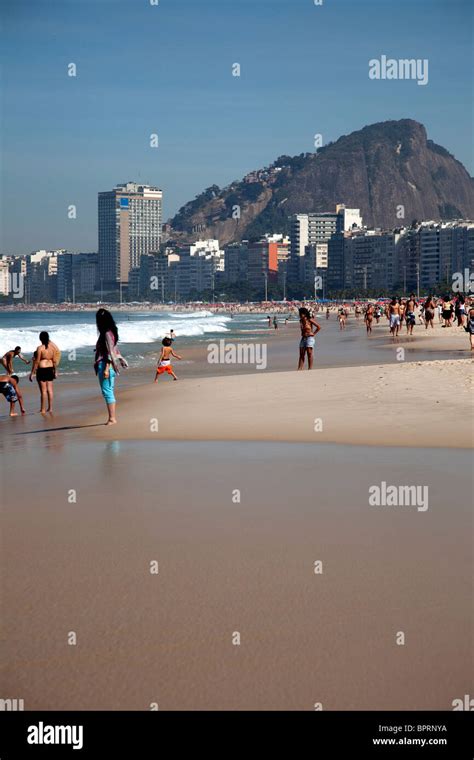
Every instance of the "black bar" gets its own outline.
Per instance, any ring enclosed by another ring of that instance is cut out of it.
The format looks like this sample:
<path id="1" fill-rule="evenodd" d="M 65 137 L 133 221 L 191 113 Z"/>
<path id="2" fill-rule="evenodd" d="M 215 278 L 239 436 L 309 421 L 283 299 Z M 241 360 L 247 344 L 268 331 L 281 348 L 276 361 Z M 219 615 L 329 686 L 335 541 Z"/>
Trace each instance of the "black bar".
<path id="1" fill-rule="evenodd" d="M 197 755 L 226 758 L 237 753 L 245 760 L 256 751 L 262 752 L 265 760 L 275 752 L 275 757 L 303 758 L 331 760 L 346 752 L 345 757 L 371 757 L 449 758 L 453 760 L 471 760 L 474 756 L 474 725 L 472 712 L 227 712 L 56 712 L 0 712 L 0 760 L 21 760 L 25 757 L 52 758 L 127 758 L 141 760 L 164 757 L 193 757 Z M 68 739 L 70 744 L 28 743 L 28 736 L 31 740 Z M 63 733 L 55 731 L 59 726 L 68 727 Z"/>

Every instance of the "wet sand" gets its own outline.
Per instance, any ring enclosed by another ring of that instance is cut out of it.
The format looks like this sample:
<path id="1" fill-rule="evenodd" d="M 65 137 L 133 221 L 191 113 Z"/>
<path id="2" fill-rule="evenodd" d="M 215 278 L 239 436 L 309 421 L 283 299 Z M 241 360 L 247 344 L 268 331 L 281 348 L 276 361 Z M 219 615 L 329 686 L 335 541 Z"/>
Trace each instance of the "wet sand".
<path id="1" fill-rule="evenodd" d="M 468 452 L 334 446 L 257 443 L 108 442 L 39 449 L 21 476 L 24 500 L 10 490 L 3 516 L 4 618 L 2 661 L 8 663 L 2 678 L 4 694 L 25 699 L 25 709 L 147 709 L 155 701 L 161 709 L 312 709 L 317 701 L 326 709 L 448 710 L 452 700 L 470 691 L 472 561 L 469 459 Z M 430 502 L 426 513 L 411 507 L 374 507 L 368 505 L 368 487 L 382 479 L 390 483 L 423 483 L 429 486 Z M 54 460 L 54 482 L 30 495 Z M 78 503 L 68 504 L 67 493 L 76 488 Z M 12 459 L 11 476 L 19 474 L 20 461 Z M 77 633 L 77 646 L 66 643 L 70 631 Z M 158 561 L 159 575 L 149 574 L 152 560 Z M 233 489 L 241 489 L 241 503 L 232 501 Z M 404 631 L 405 646 L 396 645 L 396 634 Z M 231 644 L 234 632 L 240 632 L 241 646 Z M 314 574 L 314 562 L 322 561 L 322 574 Z"/>

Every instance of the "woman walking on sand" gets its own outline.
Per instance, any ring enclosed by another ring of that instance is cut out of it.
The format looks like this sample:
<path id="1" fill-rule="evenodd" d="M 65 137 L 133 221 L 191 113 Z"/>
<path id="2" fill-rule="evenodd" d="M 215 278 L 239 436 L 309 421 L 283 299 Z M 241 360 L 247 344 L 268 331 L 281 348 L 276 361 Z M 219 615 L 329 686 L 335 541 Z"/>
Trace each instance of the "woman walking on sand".
<path id="1" fill-rule="evenodd" d="M 430 325 L 433 330 L 434 328 L 434 324 L 433 322 L 435 314 L 435 303 L 432 295 L 429 295 L 425 302 L 424 307 L 424 311 L 425 329 L 427 330 Z"/>
<path id="2" fill-rule="evenodd" d="M 48 332 L 42 331 L 39 336 L 41 342 L 34 354 L 33 364 L 29 378 L 31 383 L 35 375 L 40 389 L 41 403 L 40 414 L 53 413 L 53 382 L 57 376 L 57 367 L 59 363 L 60 356 L 60 352 L 57 346 L 50 340 Z"/>
<path id="3" fill-rule="evenodd" d="M 303 307 L 299 309 L 301 336 L 299 348 L 299 357 L 298 370 L 302 370 L 305 362 L 305 355 L 307 355 L 308 363 L 308 370 L 312 369 L 313 365 L 313 358 L 315 342 L 315 336 L 321 328 L 319 324 L 310 316 L 310 313 L 307 308 Z"/>
<path id="4" fill-rule="evenodd" d="M 100 308 L 96 314 L 96 324 L 99 335 L 96 345 L 94 367 L 108 411 L 108 421 L 104 424 L 109 425 L 116 424 L 116 401 L 114 392 L 115 378 L 120 372 L 120 367 L 128 367 L 126 360 L 122 357 L 117 345 L 119 339 L 117 326 L 111 313 L 106 308 Z"/>

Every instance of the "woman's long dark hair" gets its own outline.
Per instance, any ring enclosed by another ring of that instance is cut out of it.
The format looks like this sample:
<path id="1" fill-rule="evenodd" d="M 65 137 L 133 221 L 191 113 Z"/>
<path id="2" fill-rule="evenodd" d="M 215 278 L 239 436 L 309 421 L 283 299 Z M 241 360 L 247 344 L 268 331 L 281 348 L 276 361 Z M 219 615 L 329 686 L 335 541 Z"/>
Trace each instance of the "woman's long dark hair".
<path id="1" fill-rule="evenodd" d="M 302 307 L 297 311 L 299 311 L 299 315 L 300 319 L 303 318 L 305 318 L 310 319 L 310 315 L 309 311 L 306 307 Z"/>
<path id="2" fill-rule="evenodd" d="M 96 312 L 96 323 L 99 334 L 97 345 L 100 352 L 103 356 L 107 356 L 106 333 L 110 330 L 114 336 L 115 342 L 116 344 L 119 339 L 117 326 L 111 313 L 107 309 L 101 308 Z"/>
<path id="3" fill-rule="evenodd" d="M 42 331 L 39 336 L 39 338 L 42 344 L 47 348 L 48 348 L 49 342 L 49 336 L 48 332 L 44 331 Z"/>

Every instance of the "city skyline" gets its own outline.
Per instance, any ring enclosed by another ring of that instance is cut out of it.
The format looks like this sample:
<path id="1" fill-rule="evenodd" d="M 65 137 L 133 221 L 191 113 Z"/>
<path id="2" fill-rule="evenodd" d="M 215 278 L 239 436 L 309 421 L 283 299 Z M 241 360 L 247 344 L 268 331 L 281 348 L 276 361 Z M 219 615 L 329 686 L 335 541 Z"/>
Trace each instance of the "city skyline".
<path id="1" fill-rule="evenodd" d="M 470 41 L 469 17 L 472 12 L 468 2 L 402 2 L 382 8 L 373 3 L 324 2 L 320 7 L 307 0 L 249 3 L 226 7 L 214 2 L 193 3 L 160 1 L 158 5 L 99 2 L 64 3 L 20 1 L 3 12 L 6 35 L 3 57 L 2 253 L 15 255 L 39 249 L 97 250 L 96 193 L 130 180 L 160 187 L 164 194 L 163 221 L 211 184 L 226 185 L 250 171 L 272 163 L 279 155 L 314 151 L 314 133 L 322 133 L 324 144 L 373 122 L 411 117 L 425 124 L 430 138 L 447 148 L 472 174 L 471 119 L 465 106 L 472 88 L 472 74 L 466 63 Z M 429 60 L 429 82 L 422 87 L 415 81 L 372 81 L 368 74 L 369 60 L 383 56 Z M 68 205 L 77 207 L 77 219 L 67 219 Z M 76 77 L 67 76 L 70 62 L 77 66 Z M 158 134 L 158 148 L 149 146 L 152 134 Z M 232 65 L 241 65 L 240 77 L 232 76 Z M 37 190 L 25 193 L 26 186 Z"/>

